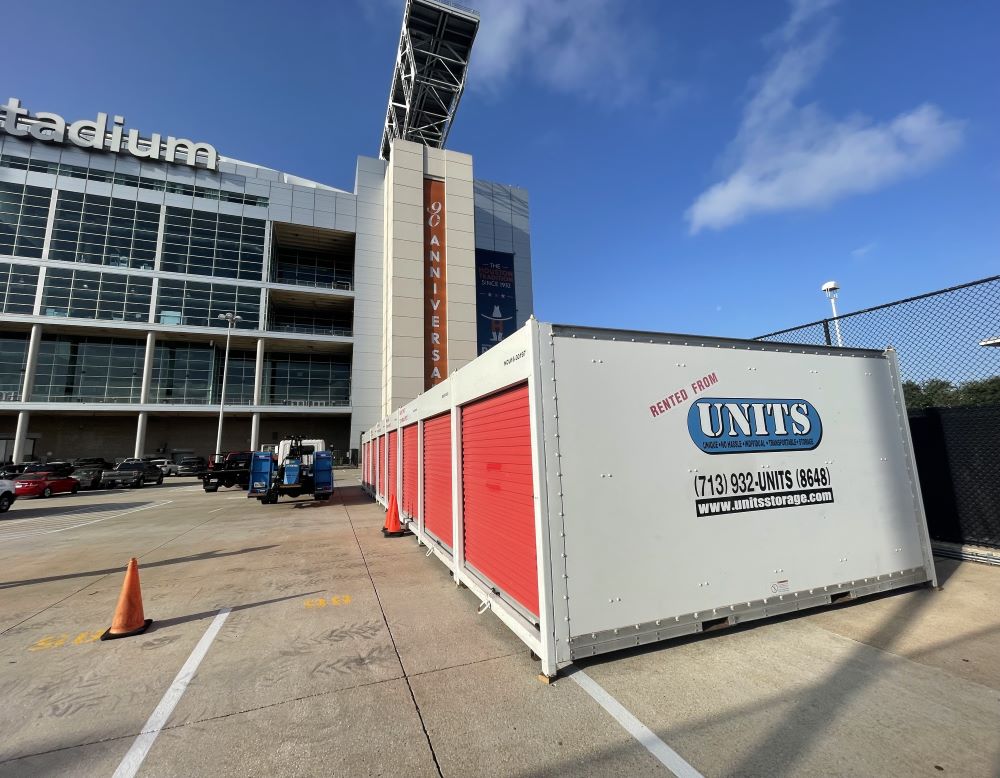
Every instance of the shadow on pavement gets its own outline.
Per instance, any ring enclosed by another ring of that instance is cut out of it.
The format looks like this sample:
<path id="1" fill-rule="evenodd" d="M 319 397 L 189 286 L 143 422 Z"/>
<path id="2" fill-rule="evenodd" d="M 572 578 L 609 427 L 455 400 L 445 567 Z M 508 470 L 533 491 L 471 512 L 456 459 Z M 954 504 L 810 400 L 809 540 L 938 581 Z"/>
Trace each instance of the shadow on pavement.
<path id="1" fill-rule="evenodd" d="M 154 620 L 147 634 L 169 627 L 193 621 L 209 618 L 214 618 L 221 610 L 217 608 L 192 614 L 160 620 Z M 322 590 L 313 591 L 279 597 L 230 607 L 231 612 L 235 613 L 242 610 L 246 610 L 266 605 L 310 596 L 321 592 Z"/>
<path id="2" fill-rule="evenodd" d="M 340 487 L 335 490 L 335 498 L 339 498 L 340 503 L 346 506 L 374 503 L 374 500 L 363 491 L 360 486 L 353 486 L 351 487 Z"/>
<path id="3" fill-rule="evenodd" d="M 208 551 L 197 554 L 152 562 L 142 563 L 139 568 L 143 569 L 196 561 L 207 561 L 275 548 L 277 544 L 250 547 L 234 551 L 220 551 L 216 550 Z M 0 582 L 0 590 L 22 586 L 85 577 L 124 572 L 125 566 L 118 566 L 113 568 L 44 577 L 39 578 Z"/>
<path id="4" fill-rule="evenodd" d="M 901 600 L 901 605 L 875 632 L 856 644 L 855 648 L 818 681 L 812 685 L 795 691 L 794 695 L 781 692 L 767 699 L 757 699 L 750 705 L 734 708 L 720 715 L 710 715 L 702 718 L 692 715 L 685 723 L 656 733 L 667 742 L 704 727 L 721 725 L 774 706 L 792 704 L 792 709 L 726 772 L 731 775 L 790 774 L 798 760 L 810 751 L 832 722 L 846 710 L 853 699 L 875 680 L 879 671 L 897 658 L 891 653 L 898 640 L 917 615 L 929 606 L 935 595 L 924 585 L 917 587 L 906 588 L 838 605 L 826 606 L 819 611 L 837 610 L 884 597 L 895 597 L 905 592 L 912 592 L 910 600 Z M 613 653 L 574 663 L 583 668 L 608 663 L 625 656 L 649 653 L 685 643 L 691 643 L 749 629 L 766 628 L 766 624 L 802 618 L 818 611 L 810 610 L 750 622 L 716 633 L 701 634 Z M 862 655 L 879 651 L 874 662 L 865 663 Z"/>
<path id="5" fill-rule="evenodd" d="M 202 487 L 201 479 L 191 478 L 189 479 L 181 480 L 165 479 L 163 483 L 158 485 L 149 484 L 143 488 L 148 488 L 158 489 L 165 488 L 169 489 L 198 487 L 200 490 Z"/>
<path id="6" fill-rule="evenodd" d="M 862 654 L 870 653 L 875 645 L 881 651 L 875 664 L 876 670 L 896 659 L 888 656 L 896 642 L 918 613 L 928 607 L 933 597 L 911 597 L 886 620 L 880 628 L 863 643 L 858 643 L 846 658 L 820 681 L 796 694 L 794 707 L 772 731 L 757 743 L 751 753 L 744 755 L 743 760 L 732 769 L 734 775 L 753 774 L 764 765 L 773 764 L 774 756 L 780 753 L 783 767 L 788 768 L 809 751 L 828 729 L 829 725 L 844 712 L 855 697 L 874 681 L 870 665 L 863 662 Z"/>
<path id="7" fill-rule="evenodd" d="M 55 504 L 56 497 L 41 500 L 40 507 L 34 508 L 24 508 L 17 510 L 10 510 L 0 518 L 0 524 L 6 521 L 54 516 L 84 516 L 88 514 L 114 510 L 128 510 L 152 504 L 153 500 L 137 502 L 100 503 L 88 505 L 80 505 L 74 508 Z"/>
<path id="8" fill-rule="evenodd" d="M 957 570 L 963 562 L 960 560 L 938 557 L 934 557 L 933 560 L 936 570 L 939 587 L 943 587 L 945 583 Z"/>

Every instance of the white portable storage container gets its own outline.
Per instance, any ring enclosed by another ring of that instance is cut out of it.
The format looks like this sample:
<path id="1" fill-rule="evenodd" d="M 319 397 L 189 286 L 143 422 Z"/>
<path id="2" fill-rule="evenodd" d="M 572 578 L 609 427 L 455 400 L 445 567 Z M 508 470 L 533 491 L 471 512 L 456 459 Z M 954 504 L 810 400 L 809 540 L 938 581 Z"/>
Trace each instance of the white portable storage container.
<path id="1" fill-rule="evenodd" d="M 423 543 L 541 658 L 543 674 L 551 676 L 574 659 L 929 581 L 936 581 L 895 353 L 553 325 L 532 321 L 362 436 L 376 460 L 366 464 L 370 491 L 383 504 L 395 493 L 404 520 Z"/>

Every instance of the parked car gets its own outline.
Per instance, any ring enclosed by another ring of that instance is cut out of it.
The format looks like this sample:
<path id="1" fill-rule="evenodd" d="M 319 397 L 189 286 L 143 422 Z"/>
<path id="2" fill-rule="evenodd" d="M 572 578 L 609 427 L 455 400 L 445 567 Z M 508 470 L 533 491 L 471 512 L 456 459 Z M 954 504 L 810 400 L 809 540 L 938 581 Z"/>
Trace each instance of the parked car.
<path id="1" fill-rule="evenodd" d="M 102 484 L 107 488 L 122 487 L 138 488 L 142 487 L 149 483 L 162 484 L 164 476 L 160 468 L 150 462 L 132 459 L 123 461 L 112 470 L 104 470 L 101 477 Z"/>
<path id="2" fill-rule="evenodd" d="M 80 487 L 79 482 L 71 476 L 62 476 L 47 472 L 40 472 L 36 471 L 19 475 L 14 482 L 15 486 L 15 493 L 17 497 L 41 497 L 46 498 L 60 492 L 77 493 Z"/>
<path id="3" fill-rule="evenodd" d="M 94 489 L 99 488 L 102 484 L 102 475 L 105 468 L 98 464 L 90 464 L 81 466 L 75 466 L 72 472 L 72 476 L 80 482 L 80 489 Z"/>
<path id="4" fill-rule="evenodd" d="M 196 456 L 189 456 L 181 459 L 178 468 L 178 475 L 185 476 L 197 476 L 206 469 L 207 463 L 204 457 Z"/>
<path id="5" fill-rule="evenodd" d="M 40 473 L 47 473 L 55 477 L 64 478 L 71 476 L 74 470 L 74 465 L 66 461 L 53 461 L 46 463 L 32 463 L 27 465 L 23 471 L 23 474 Z"/>
<path id="6" fill-rule="evenodd" d="M 100 457 L 83 457 L 72 460 L 73 465 L 78 468 L 83 467 L 97 467 L 103 470 L 106 469 L 114 469 L 114 463 Z"/>
<path id="7" fill-rule="evenodd" d="M 0 467 L 0 478 L 9 479 L 14 478 L 25 470 L 28 465 L 27 463 L 18 464 L 6 463 Z"/>
<path id="8" fill-rule="evenodd" d="M 17 498 L 15 483 L 14 481 L 4 479 L 0 481 L 0 513 L 6 512 L 11 506 Z"/>
<path id="9" fill-rule="evenodd" d="M 178 467 L 176 463 L 169 459 L 154 459 L 150 462 L 159 467 L 164 476 L 174 476 L 178 475 Z"/>

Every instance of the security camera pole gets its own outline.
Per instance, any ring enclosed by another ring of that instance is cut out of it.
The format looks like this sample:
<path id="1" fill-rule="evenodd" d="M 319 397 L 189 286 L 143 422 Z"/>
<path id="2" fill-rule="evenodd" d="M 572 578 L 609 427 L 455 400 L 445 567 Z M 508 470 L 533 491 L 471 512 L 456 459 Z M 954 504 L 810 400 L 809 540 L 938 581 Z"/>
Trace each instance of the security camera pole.
<path id="1" fill-rule="evenodd" d="M 228 375 L 228 364 L 230 344 L 230 338 L 232 329 L 238 322 L 242 321 L 242 317 L 232 312 L 228 312 L 224 314 L 219 314 L 217 318 L 227 322 L 227 333 L 222 382 L 220 390 L 220 402 L 216 451 L 216 463 L 221 459 L 221 447 L 224 412 L 225 391 Z"/>
<path id="2" fill-rule="evenodd" d="M 823 284 L 821 289 L 830 300 L 837 343 L 838 347 L 843 347 L 836 302 L 840 289 L 836 281 L 831 280 Z"/>

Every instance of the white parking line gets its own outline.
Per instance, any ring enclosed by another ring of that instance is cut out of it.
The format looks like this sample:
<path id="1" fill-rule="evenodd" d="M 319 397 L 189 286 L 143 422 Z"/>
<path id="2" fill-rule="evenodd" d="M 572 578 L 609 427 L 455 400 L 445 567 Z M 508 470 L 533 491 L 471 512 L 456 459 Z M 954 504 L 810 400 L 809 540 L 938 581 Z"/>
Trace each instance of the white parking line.
<path id="1" fill-rule="evenodd" d="M 180 699 L 230 612 L 231 608 L 222 608 L 218 613 L 156 707 L 115 772 L 113 778 L 132 778 L 138 770 L 163 727 Z"/>
<path id="2" fill-rule="evenodd" d="M 157 508 L 170 504 L 173 500 L 166 500 L 141 506 L 123 511 L 115 512 L 85 521 L 79 521 L 83 516 L 96 514 L 85 510 L 52 516 L 22 519 L 5 522 L 4 526 L 0 527 L 0 542 L 9 541 L 41 535 L 62 532 L 153 508 Z"/>
<path id="3" fill-rule="evenodd" d="M 615 719 L 631 735 L 641 744 L 659 761 L 678 778 L 703 778 L 700 773 L 624 707 L 601 686 L 580 669 L 574 669 L 567 674 Z"/>

